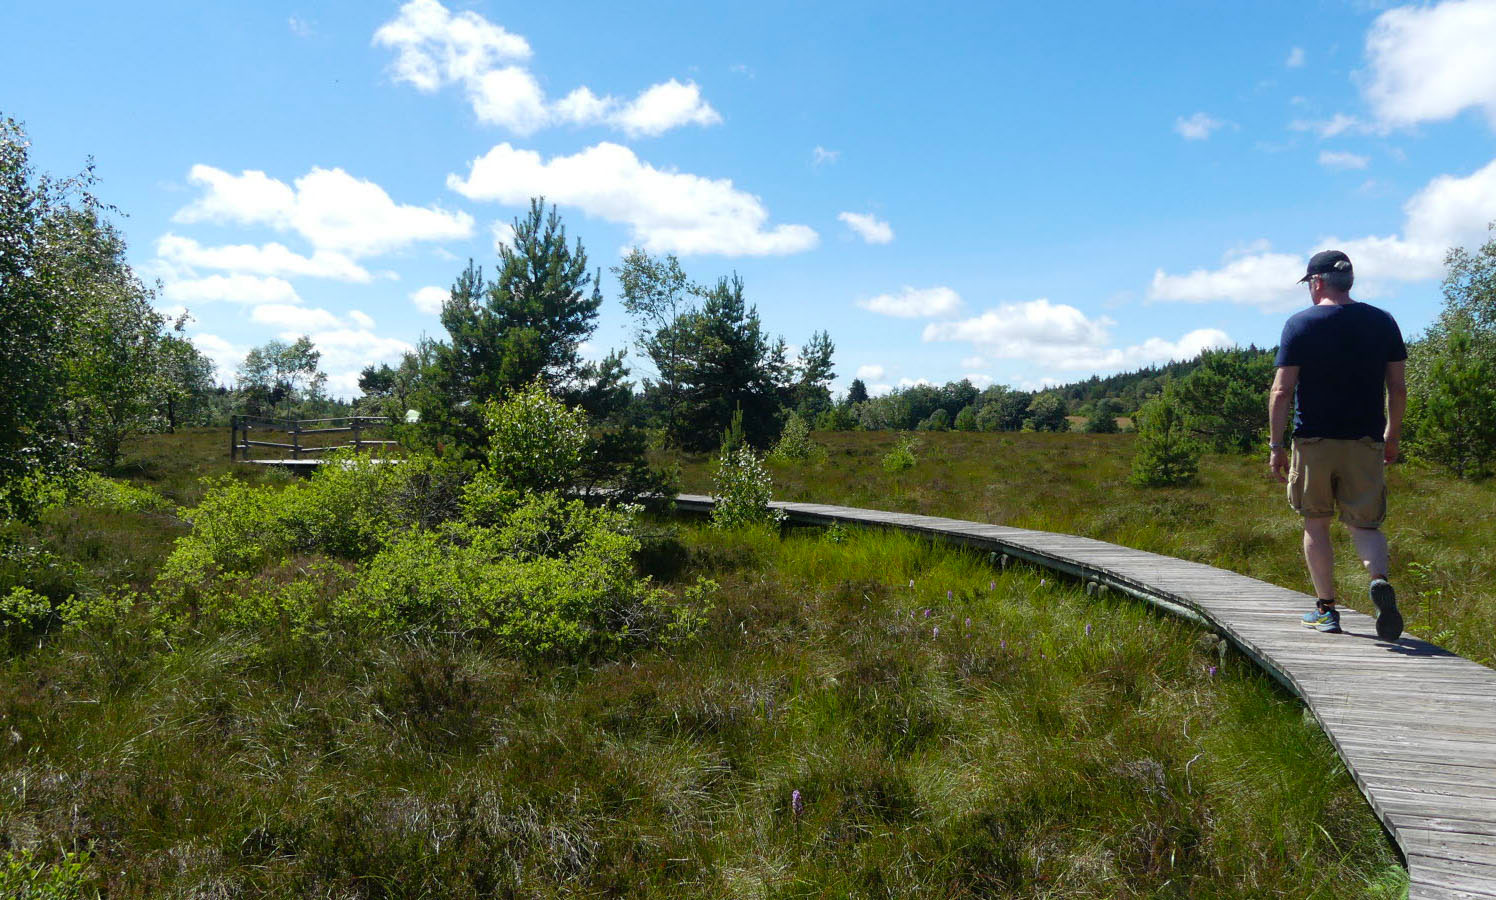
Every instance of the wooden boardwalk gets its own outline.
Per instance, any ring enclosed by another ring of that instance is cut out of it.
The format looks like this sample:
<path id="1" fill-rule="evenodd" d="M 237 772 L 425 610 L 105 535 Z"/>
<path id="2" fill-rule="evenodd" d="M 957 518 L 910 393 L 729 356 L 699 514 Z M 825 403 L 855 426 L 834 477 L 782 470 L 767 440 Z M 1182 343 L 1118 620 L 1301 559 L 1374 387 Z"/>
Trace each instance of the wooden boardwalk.
<path id="1" fill-rule="evenodd" d="M 1331 740 L 1360 789 L 1404 853 L 1411 878 L 1410 898 L 1496 898 L 1496 671 L 1407 635 L 1394 644 L 1378 640 L 1371 616 L 1342 608 L 1343 635 L 1324 635 L 1301 626 L 1299 615 L 1312 608 L 1312 597 L 1225 570 L 1086 538 L 939 517 L 806 503 L 776 502 L 792 522 L 823 524 L 836 522 L 883 526 L 930 535 L 1036 563 L 1126 593 L 1197 620 L 1223 636 L 1304 700 Z M 708 511 L 714 500 L 704 495 L 679 495 L 675 504 L 682 510 Z"/>

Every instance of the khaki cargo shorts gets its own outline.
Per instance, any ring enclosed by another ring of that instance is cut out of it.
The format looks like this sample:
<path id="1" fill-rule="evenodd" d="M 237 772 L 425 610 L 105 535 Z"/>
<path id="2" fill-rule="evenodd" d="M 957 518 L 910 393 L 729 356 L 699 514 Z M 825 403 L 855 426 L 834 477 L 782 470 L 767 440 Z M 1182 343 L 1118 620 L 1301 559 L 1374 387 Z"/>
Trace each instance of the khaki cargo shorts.
<path id="1" fill-rule="evenodd" d="M 1309 519 L 1332 516 L 1338 503 L 1341 521 L 1350 526 L 1372 528 L 1379 527 L 1385 518 L 1387 501 L 1383 442 L 1372 438 L 1348 439 L 1313 438 L 1296 438 L 1293 442 L 1288 488 L 1288 500 L 1294 510 Z"/>

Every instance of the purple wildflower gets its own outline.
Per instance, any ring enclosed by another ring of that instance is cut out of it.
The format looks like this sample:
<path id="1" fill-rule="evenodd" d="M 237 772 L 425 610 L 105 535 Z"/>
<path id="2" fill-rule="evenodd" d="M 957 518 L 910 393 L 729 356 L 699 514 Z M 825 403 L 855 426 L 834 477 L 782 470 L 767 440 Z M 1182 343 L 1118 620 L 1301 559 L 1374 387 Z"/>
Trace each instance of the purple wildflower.
<path id="1" fill-rule="evenodd" d="M 1217 673 L 1217 666 L 1210 666 L 1208 670 L 1208 675 L 1214 677 Z"/>
<path id="2" fill-rule="evenodd" d="M 971 624 L 971 618 L 967 617 L 965 620 L 965 626 L 969 631 Z"/>
<path id="3" fill-rule="evenodd" d="M 1004 639 L 1000 641 L 1000 649 L 1005 651 L 1006 647 L 1006 643 L 1005 639 Z"/>
<path id="4" fill-rule="evenodd" d="M 939 625 L 933 627 L 932 634 L 932 638 L 938 639 L 940 632 Z"/>
<path id="5" fill-rule="evenodd" d="M 952 591 L 948 589 L 946 593 L 947 598 L 949 601 L 952 597 Z"/>
<path id="6" fill-rule="evenodd" d="M 798 789 L 792 791 L 791 803 L 793 814 L 797 817 L 804 813 L 804 804 L 801 793 Z"/>
<path id="7" fill-rule="evenodd" d="M 1092 627 L 1090 623 L 1085 624 L 1085 633 L 1088 638 L 1092 632 Z"/>
<path id="8" fill-rule="evenodd" d="M 989 591 L 995 591 L 995 581 L 991 581 L 990 583 L 989 581 Z"/>
<path id="9" fill-rule="evenodd" d="M 1045 586 L 1046 582 L 1046 580 L 1041 578 L 1041 582 L 1040 580 L 1039 584 L 1041 587 Z"/>
<path id="10" fill-rule="evenodd" d="M 932 610 L 929 608 L 925 608 L 923 611 L 923 617 L 928 618 L 931 616 Z"/>
<path id="11" fill-rule="evenodd" d="M 911 589 L 915 588 L 914 587 L 914 580 L 910 578 L 908 587 Z"/>

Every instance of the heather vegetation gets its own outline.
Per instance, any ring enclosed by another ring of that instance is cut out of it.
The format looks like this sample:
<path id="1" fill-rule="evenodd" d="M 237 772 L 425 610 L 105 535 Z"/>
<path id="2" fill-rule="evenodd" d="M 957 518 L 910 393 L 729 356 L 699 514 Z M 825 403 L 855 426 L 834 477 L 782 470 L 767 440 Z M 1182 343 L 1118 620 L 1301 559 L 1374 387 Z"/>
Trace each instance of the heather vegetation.
<path id="1" fill-rule="evenodd" d="M 1018 566 L 1000 572 L 982 555 L 887 532 L 741 527 L 577 506 L 552 495 L 522 501 L 497 525 L 470 521 L 465 462 L 349 463 L 305 482 L 265 476 L 194 477 L 226 468 L 217 431 L 150 436 L 126 446 L 129 488 L 85 494 L 48 507 L 24 535 L 79 572 L 130 556 L 143 569 L 108 577 L 128 593 L 70 584 L 87 609 L 66 610 L 6 651 L 0 831 L 13 853 L 0 883 L 67 896 L 283 895 L 412 897 L 629 895 L 1254 896 L 1398 897 L 1404 879 L 1396 855 L 1323 736 L 1279 686 L 1190 625 Z M 955 439 L 994 442 L 1001 436 L 925 435 L 912 474 L 928 481 Z M 531 604 L 517 621 L 506 596 L 568 584 L 568 605 Z M 1129 440 L 1128 436 L 1026 435 L 1021 441 Z M 847 436 L 815 434 L 839 458 Z M 770 472 L 819 464 L 768 462 Z"/>

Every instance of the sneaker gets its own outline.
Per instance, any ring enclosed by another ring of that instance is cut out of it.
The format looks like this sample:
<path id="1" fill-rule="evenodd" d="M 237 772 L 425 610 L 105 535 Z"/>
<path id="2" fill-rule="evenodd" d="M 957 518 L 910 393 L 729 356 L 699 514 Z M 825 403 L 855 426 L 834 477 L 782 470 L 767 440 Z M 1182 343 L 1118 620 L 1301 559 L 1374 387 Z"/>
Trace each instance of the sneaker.
<path id="1" fill-rule="evenodd" d="M 1316 604 L 1316 611 L 1303 615 L 1303 623 L 1305 627 L 1313 628 L 1320 632 L 1335 634 L 1342 633 L 1339 614 L 1334 604 L 1319 600 Z"/>
<path id="2" fill-rule="evenodd" d="M 1371 582 L 1369 591 L 1371 599 L 1377 611 L 1376 628 L 1379 639 L 1389 642 L 1396 642 L 1403 631 L 1403 618 L 1397 606 L 1394 589 L 1386 579 L 1378 578 Z"/>

